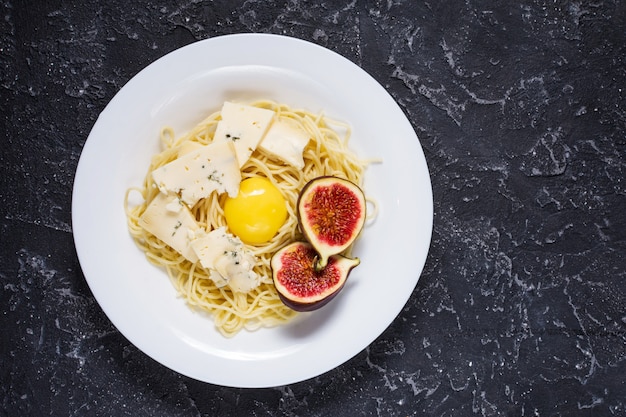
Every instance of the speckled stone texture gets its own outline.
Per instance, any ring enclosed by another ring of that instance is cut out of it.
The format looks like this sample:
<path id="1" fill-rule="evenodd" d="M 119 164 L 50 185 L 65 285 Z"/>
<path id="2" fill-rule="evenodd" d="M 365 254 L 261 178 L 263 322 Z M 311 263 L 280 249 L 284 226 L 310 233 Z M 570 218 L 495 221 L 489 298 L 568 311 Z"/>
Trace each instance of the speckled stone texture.
<path id="1" fill-rule="evenodd" d="M 357 1 L 348 2 L 258 1 L 175 2 L 153 1 L 2 2 L 0 25 L 0 135 L 0 232 L 0 415 L 5 416 L 408 416 L 626 416 L 626 98 L 626 8 L 623 1 L 508 2 L 504 1 Z M 312 380 L 273 389 L 239 389 L 219 387 L 186 378 L 154 362 L 126 340 L 107 319 L 90 292 L 80 268 L 73 245 L 71 222 L 71 188 L 80 151 L 100 111 L 124 84 L 145 66 L 175 49 L 200 39 L 238 32 L 277 33 L 300 38 L 331 48 L 365 69 L 389 91 L 412 122 L 426 154 L 433 184 L 435 215 L 431 250 L 418 286 L 396 321 L 369 347 L 338 368 Z"/>

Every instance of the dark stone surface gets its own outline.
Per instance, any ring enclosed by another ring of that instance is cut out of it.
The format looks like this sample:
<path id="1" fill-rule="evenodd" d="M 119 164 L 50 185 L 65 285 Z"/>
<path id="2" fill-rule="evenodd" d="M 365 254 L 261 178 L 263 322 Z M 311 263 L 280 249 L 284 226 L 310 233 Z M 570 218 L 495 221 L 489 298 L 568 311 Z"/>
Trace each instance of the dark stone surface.
<path id="1" fill-rule="evenodd" d="M 383 416 L 626 416 L 626 180 L 626 8 L 623 1 L 496 2 L 469 0 L 464 2 L 364 1 L 319 3 L 299 1 L 136 2 L 3 1 L 0 11 L 0 114 L 2 141 L 0 155 L 0 309 L 0 416 L 130 415 L 145 416 L 255 415 L 312 416 L 362 415 Z M 338 368 L 312 380 L 274 389 L 237 389 L 214 386 L 186 378 L 154 362 L 126 340 L 107 319 L 90 292 L 77 261 L 71 231 L 71 190 L 80 151 L 99 113 L 122 86 L 146 65 L 175 49 L 200 39 L 238 32 L 277 33 L 309 40 L 342 54 L 369 72 L 392 94 L 412 122 L 425 151 L 433 182 L 435 218 L 431 250 L 418 287 L 396 321 L 368 348 Z"/>

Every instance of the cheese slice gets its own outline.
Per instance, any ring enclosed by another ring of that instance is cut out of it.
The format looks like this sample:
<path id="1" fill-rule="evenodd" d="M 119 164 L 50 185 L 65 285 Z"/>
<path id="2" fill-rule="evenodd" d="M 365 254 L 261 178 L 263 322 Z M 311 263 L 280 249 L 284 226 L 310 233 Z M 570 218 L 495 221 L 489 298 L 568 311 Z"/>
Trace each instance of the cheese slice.
<path id="1" fill-rule="evenodd" d="M 195 237 L 190 244 L 198 257 L 202 266 L 209 271 L 209 276 L 219 288 L 228 285 L 234 292 L 248 292 L 260 285 L 260 277 L 253 270 L 255 263 L 255 257 L 244 245 L 240 239 L 227 232 L 225 227 L 220 227 L 208 233 L 201 231 L 196 232 Z"/>
<path id="2" fill-rule="evenodd" d="M 303 157 L 303 152 L 310 139 L 309 135 L 295 120 L 285 117 L 281 117 L 273 122 L 258 147 L 282 161 L 301 170 L 305 165 Z"/>
<path id="3" fill-rule="evenodd" d="M 229 102 L 225 102 L 221 111 L 221 120 L 218 122 L 214 136 L 214 142 L 232 142 L 235 146 L 239 167 L 242 167 L 248 160 L 265 134 L 270 125 L 275 114 L 275 111 Z"/>
<path id="4" fill-rule="evenodd" d="M 208 196 L 214 191 L 220 193 L 227 192 L 230 197 L 237 197 L 241 180 L 241 174 L 232 142 L 221 142 L 210 144 L 188 152 L 171 162 L 153 171 L 152 176 L 155 183 L 163 194 L 179 194 L 182 201 L 192 207 L 197 201 Z"/>
<path id="5" fill-rule="evenodd" d="M 169 196 L 159 193 L 148 206 L 139 219 L 138 224 L 147 231 L 178 252 L 191 262 L 197 262 L 198 258 L 196 254 L 189 244 L 189 233 L 197 231 L 200 227 L 192 214 L 188 208 L 180 203 L 178 199 L 174 196 Z"/>

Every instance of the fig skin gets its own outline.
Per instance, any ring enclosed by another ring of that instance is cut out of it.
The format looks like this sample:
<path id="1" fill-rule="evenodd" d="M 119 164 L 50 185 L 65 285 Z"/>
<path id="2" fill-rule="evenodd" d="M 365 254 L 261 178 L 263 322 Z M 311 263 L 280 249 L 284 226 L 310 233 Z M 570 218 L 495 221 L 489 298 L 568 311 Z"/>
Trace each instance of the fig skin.
<path id="1" fill-rule="evenodd" d="M 270 264 L 272 271 L 272 277 L 280 298 L 285 305 L 293 310 L 303 312 L 316 310 L 324 306 L 336 296 L 343 288 L 350 272 L 355 267 L 361 263 L 357 257 L 353 259 L 340 255 L 333 255 L 329 257 L 326 267 L 320 270 L 316 270 L 317 253 L 313 246 L 307 242 L 293 242 L 276 252 L 272 258 Z"/>
<path id="2" fill-rule="evenodd" d="M 297 203 L 297 216 L 299 227 L 307 241 L 313 246 L 319 255 L 315 266 L 316 270 L 321 270 L 325 267 L 329 257 L 343 252 L 352 245 L 362 231 L 366 216 L 366 200 L 362 189 L 356 184 L 346 179 L 332 176 L 322 176 L 313 179 L 306 184 L 301 191 Z"/>

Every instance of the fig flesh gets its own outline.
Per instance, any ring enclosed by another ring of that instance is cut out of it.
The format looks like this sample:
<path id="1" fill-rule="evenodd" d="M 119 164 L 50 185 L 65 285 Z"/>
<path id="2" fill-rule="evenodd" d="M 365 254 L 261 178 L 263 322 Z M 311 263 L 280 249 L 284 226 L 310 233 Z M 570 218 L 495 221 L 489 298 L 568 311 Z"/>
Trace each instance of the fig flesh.
<path id="1" fill-rule="evenodd" d="M 299 196 L 297 207 L 297 214 L 300 228 L 306 239 L 320 255 L 316 264 L 316 269 L 323 269 L 330 256 L 342 253 L 356 240 L 364 225 L 366 214 L 366 202 L 364 194 L 359 186 L 346 179 L 330 176 L 322 176 L 309 181 L 303 188 Z"/>
<path id="2" fill-rule="evenodd" d="M 296 311 L 312 311 L 320 308 L 325 305 L 338 294 L 343 287 L 351 270 L 361 262 L 358 258 L 351 259 L 341 255 L 333 255 L 329 257 L 327 265 L 319 271 L 315 266 L 318 255 L 314 247 L 306 242 L 293 242 L 276 252 L 271 259 L 272 277 L 280 298 L 285 305 Z"/>

